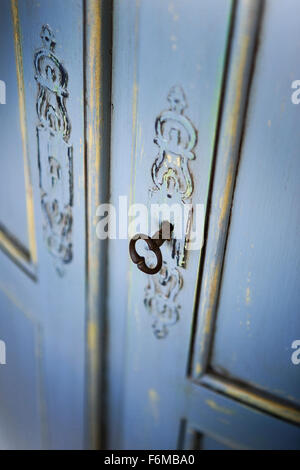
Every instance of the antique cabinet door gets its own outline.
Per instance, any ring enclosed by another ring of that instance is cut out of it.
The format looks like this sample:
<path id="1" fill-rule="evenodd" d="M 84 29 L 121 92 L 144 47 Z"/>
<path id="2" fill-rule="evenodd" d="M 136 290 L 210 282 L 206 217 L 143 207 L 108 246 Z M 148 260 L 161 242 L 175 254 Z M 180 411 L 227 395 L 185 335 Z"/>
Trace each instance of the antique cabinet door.
<path id="1" fill-rule="evenodd" d="M 292 344 L 300 335 L 299 310 L 299 146 L 299 110 L 291 101 L 291 82 L 299 77 L 296 58 L 299 54 L 300 34 L 299 26 L 300 4 L 295 0 L 286 1 L 226 0 L 119 1 L 114 2 L 113 25 L 112 135 L 111 160 L 111 201 L 118 209 L 120 196 L 127 196 L 129 204 L 137 203 L 149 206 L 154 201 L 193 205 L 193 224 L 202 230 L 201 217 L 196 219 L 196 204 L 204 204 L 203 247 L 200 239 L 197 251 L 184 251 L 182 243 L 164 243 L 162 250 L 164 264 L 159 274 L 148 276 L 137 269 L 128 256 L 128 240 L 109 240 L 109 287 L 108 304 L 110 335 L 108 355 L 109 391 L 109 416 L 108 445 L 113 448 L 176 449 L 253 448 L 300 448 L 300 396 L 299 367 L 292 362 Z"/>
<path id="2" fill-rule="evenodd" d="M 101 2 L 76 0 L 2 0 L 0 16 L 0 80 L 6 84 L 6 104 L 0 104 L 1 141 L 0 162 L 0 319 L 1 360 L 0 369 L 0 448 L 82 448 L 90 443 L 84 439 L 86 435 L 96 439 L 94 430 L 88 435 L 84 417 L 88 416 L 86 402 L 91 403 L 97 390 L 93 383 L 93 393 L 84 385 L 93 381 L 90 374 L 97 337 L 92 320 L 94 312 L 100 311 L 96 289 L 91 296 L 89 286 L 100 283 L 97 275 L 101 256 L 92 242 L 94 231 L 89 230 L 90 238 L 86 233 L 92 219 L 95 190 L 99 199 L 105 187 L 105 179 L 99 191 L 96 173 L 103 169 L 99 163 L 99 105 L 105 110 L 105 104 L 95 80 L 106 76 L 99 74 L 100 62 L 100 36 L 101 20 L 108 27 L 106 16 L 101 14 Z M 97 409 L 92 405 L 94 420 L 88 418 L 91 425 L 97 420 Z M 92 332 L 86 355 L 86 331 Z M 96 260 L 92 266 L 88 261 L 93 255 Z M 90 200 L 86 210 L 85 192 Z M 85 283 L 91 276 L 93 281 Z"/>

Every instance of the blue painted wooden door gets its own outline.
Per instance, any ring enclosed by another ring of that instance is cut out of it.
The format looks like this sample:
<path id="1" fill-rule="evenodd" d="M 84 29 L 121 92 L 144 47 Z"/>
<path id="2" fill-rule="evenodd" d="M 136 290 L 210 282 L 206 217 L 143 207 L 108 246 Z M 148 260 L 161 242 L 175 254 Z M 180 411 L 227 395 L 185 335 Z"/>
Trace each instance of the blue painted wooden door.
<path id="1" fill-rule="evenodd" d="M 0 205 L 0 337 L 2 348 L 0 371 L 0 448 L 80 448 L 84 446 L 85 304 L 85 201 L 83 143 L 84 139 L 83 110 L 83 5 L 82 1 L 62 2 L 2 0 L 0 10 L 0 78 L 3 83 L 0 108 L 1 138 Z"/>
<path id="2" fill-rule="evenodd" d="M 1 124 L 0 221 L 0 448 L 78 448 L 101 445 L 111 448 L 177 449 L 246 448 L 300 448 L 299 321 L 299 108 L 292 100 L 293 82 L 299 78 L 299 2 L 295 0 L 137 0 L 38 0 L 2 0 L 0 20 L 0 120 Z M 178 204 L 188 214 L 182 237 L 162 245 L 163 267 L 156 276 L 146 276 L 129 260 L 127 236 L 105 241 L 96 236 L 99 203 L 114 203 L 120 221 L 131 204 Z M 197 233 L 195 250 L 187 250 L 191 235 Z"/>
<path id="3" fill-rule="evenodd" d="M 299 109 L 291 102 L 292 84 L 299 74 L 299 2 L 270 0 L 265 2 L 251 0 L 231 1 L 127 1 L 115 1 L 113 23 L 113 52 L 111 182 L 112 201 L 117 208 L 120 195 L 127 195 L 129 202 L 150 205 L 154 196 L 164 202 L 192 203 L 194 210 L 192 216 L 195 225 L 196 204 L 204 204 L 203 246 L 200 241 L 197 250 L 185 252 L 182 244 L 166 243 L 162 249 L 164 264 L 159 274 L 146 277 L 127 256 L 127 241 L 113 240 L 109 242 L 109 287 L 108 304 L 110 335 L 108 355 L 109 399 L 109 444 L 112 448 L 189 449 L 300 448 L 300 367 L 293 359 L 300 333 L 299 302 Z"/>
<path id="4" fill-rule="evenodd" d="M 98 240 L 95 229 L 96 209 L 99 203 L 108 201 L 107 188 L 109 161 L 110 117 L 111 33 L 111 3 L 97 0 L 40 0 L 2 0 L 0 8 L 0 136 L 1 142 L 0 163 L 0 423 L 0 448 L 34 449 L 80 449 L 84 447 L 99 447 L 100 414 L 103 392 L 103 346 L 105 310 L 105 256 L 107 244 Z"/>

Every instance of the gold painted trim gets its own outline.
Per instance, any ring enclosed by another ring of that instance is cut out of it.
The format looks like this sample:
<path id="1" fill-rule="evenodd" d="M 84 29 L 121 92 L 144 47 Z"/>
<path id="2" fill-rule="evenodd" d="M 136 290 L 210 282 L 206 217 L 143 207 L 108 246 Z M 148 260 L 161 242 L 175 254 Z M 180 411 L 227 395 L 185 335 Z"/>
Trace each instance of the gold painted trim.
<path id="1" fill-rule="evenodd" d="M 24 247 L 19 246 L 14 241 L 13 237 L 9 237 L 4 231 L 0 230 L 0 247 L 11 256 L 13 260 L 24 267 L 24 263 L 28 265 L 32 264 L 36 265 L 37 261 L 37 251 L 35 233 L 33 190 L 31 181 L 30 168 L 28 154 L 26 116 L 25 95 L 23 65 L 23 57 L 21 39 L 20 25 L 18 7 L 18 0 L 11 0 L 11 11 L 13 24 L 16 70 L 18 86 L 19 102 L 19 114 L 23 153 L 24 171 L 26 198 L 27 220 L 27 225 L 29 245 L 29 251 Z"/>
<path id="2" fill-rule="evenodd" d="M 99 202 L 99 180 L 101 156 L 100 111 L 101 61 L 100 63 L 101 37 L 100 12 L 100 2 L 93 0 L 86 2 L 86 18 L 88 34 L 86 47 L 87 69 L 86 87 L 89 93 L 86 105 L 86 133 L 87 185 L 87 214 L 88 218 L 87 229 L 87 237 L 88 241 L 87 250 L 87 294 L 88 310 L 86 331 L 88 372 L 87 395 L 88 406 L 87 415 L 87 422 L 89 438 L 88 448 L 97 449 L 101 438 L 98 420 L 100 411 L 98 403 L 99 383 L 98 375 L 100 367 L 100 359 L 97 353 L 97 346 L 99 342 L 99 331 L 97 318 L 99 281 L 100 259 L 97 243 L 91 240 L 95 225 L 93 217 L 95 213 L 95 208 Z"/>
<path id="3" fill-rule="evenodd" d="M 30 256 L 28 251 L 24 249 L 20 246 L 8 235 L 7 235 L 5 231 L 0 228 L 0 244 L 2 249 L 10 256 L 14 259 L 20 261 L 18 262 L 26 263 L 30 263 Z"/>
<path id="4" fill-rule="evenodd" d="M 111 58 L 109 52 L 111 48 L 111 32 L 112 4 L 103 0 L 84 0 L 84 27 L 85 95 L 85 180 L 87 185 L 86 194 L 87 234 L 86 251 L 87 255 L 86 278 L 87 317 L 86 322 L 86 359 L 87 367 L 86 390 L 86 421 L 87 440 L 86 447 L 94 449 L 105 447 L 105 381 L 106 319 L 105 304 L 106 290 L 107 242 L 99 240 L 96 235 L 96 210 L 99 204 L 107 202 L 108 197 L 110 147 L 110 108 Z"/>
<path id="5" fill-rule="evenodd" d="M 140 0 L 136 0 L 135 3 L 134 35 L 134 54 L 133 75 L 132 98 L 132 144 L 130 162 L 130 178 L 129 201 L 129 208 L 135 203 L 136 181 L 136 176 L 137 154 L 136 154 L 138 135 L 138 95 L 139 91 L 137 69 L 137 53 L 138 49 L 139 27 Z M 128 286 L 127 309 L 127 313 L 131 311 L 133 288 L 133 263 L 129 260 L 128 273 Z"/>
<path id="6" fill-rule="evenodd" d="M 30 256 L 28 249 L 21 245 L 19 241 L 15 239 L 12 235 L 7 232 L 4 227 L 0 225 L 0 248 L 4 253 L 10 257 L 12 261 L 22 269 L 32 280 L 36 281 L 36 272 L 35 265 L 32 264 Z"/>
<path id="7" fill-rule="evenodd" d="M 210 374 L 205 374 L 201 379 L 200 383 L 227 396 L 229 396 L 239 401 L 250 405 L 263 411 L 296 424 L 300 424 L 300 410 L 291 405 L 282 403 L 271 398 L 262 396 L 258 392 L 250 390 L 240 385 L 232 383 L 230 380 Z"/>

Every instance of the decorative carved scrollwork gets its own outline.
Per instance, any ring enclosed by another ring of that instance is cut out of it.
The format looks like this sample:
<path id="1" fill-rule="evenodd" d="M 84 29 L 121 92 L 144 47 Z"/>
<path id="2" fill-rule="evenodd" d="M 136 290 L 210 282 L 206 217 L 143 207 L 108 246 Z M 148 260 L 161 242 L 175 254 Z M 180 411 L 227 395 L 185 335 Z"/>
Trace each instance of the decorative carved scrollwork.
<path id="1" fill-rule="evenodd" d="M 159 147 L 159 153 L 152 167 L 152 176 L 156 189 L 164 191 L 170 199 L 175 193 L 179 194 L 183 202 L 188 201 L 193 191 L 193 183 L 191 174 L 188 165 L 188 161 L 196 157 L 193 151 L 197 141 L 197 136 L 195 128 L 183 112 L 187 105 L 184 93 L 181 87 L 175 86 L 169 91 L 168 100 L 170 104 L 170 109 L 162 112 L 156 120 L 155 127 L 156 136 L 154 141 Z"/>
<path id="2" fill-rule="evenodd" d="M 55 260 L 57 270 L 60 275 L 64 275 L 64 265 L 72 261 L 72 226 L 73 220 L 72 216 L 73 196 L 73 147 L 68 144 L 71 132 L 71 126 L 66 107 L 68 76 L 67 72 L 55 53 L 56 40 L 53 32 L 48 25 L 43 25 L 40 35 L 43 45 L 34 55 L 35 76 L 38 86 L 36 109 L 39 120 L 37 128 L 38 152 L 39 178 L 41 193 L 41 203 L 44 220 L 43 225 L 44 237 L 49 251 Z"/>
<path id="3" fill-rule="evenodd" d="M 182 286 L 182 278 L 177 267 L 170 268 L 166 262 L 164 261 L 160 272 L 156 275 L 152 276 L 148 276 L 149 280 L 147 287 L 146 285 L 144 303 L 153 319 L 152 327 L 157 338 L 165 338 L 168 333 L 168 328 L 173 325 L 179 320 L 180 306 L 177 301 L 177 295 Z"/>
<path id="4" fill-rule="evenodd" d="M 61 134 L 66 143 L 69 139 L 71 130 L 70 123 L 67 112 L 65 102 L 68 95 L 67 85 L 68 81 L 68 76 L 67 72 L 57 57 L 54 52 L 56 44 L 55 36 L 51 29 L 48 25 L 43 25 L 40 36 L 44 46 L 36 52 L 34 58 L 34 64 L 36 73 L 35 78 L 39 87 L 36 108 L 40 123 L 44 127 L 49 129 L 52 134 Z"/>
<path id="5" fill-rule="evenodd" d="M 194 149 L 197 143 L 197 132 L 193 124 L 184 114 L 187 104 L 185 94 L 180 86 L 172 86 L 167 98 L 170 106 L 157 117 L 155 124 L 155 137 L 154 142 L 159 146 L 159 152 L 153 164 L 151 172 L 154 185 L 149 192 L 151 201 L 175 203 L 180 203 L 188 210 L 184 230 L 184 235 L 182 240 L 172 239 L 171 261 L 165 261 L 161 271 L 156 275 L 149 277 L 144 303 L 154 319 L 153 327 L 156 337 L 163 338 L 168 334 L 168 328 L 176 323 L 179 319 L 180 306 L 177 300 L 177 296 L 183 284 L 183 279 L 178 267 L 186 267 L 186 247 L 191 229 L 193 212 L 192 206 L 193 180 L 189 166 L 189 161 L 195 159 Z"/>
<path id="6" fill-rule="evenodd" d="M 195 127 L 187 117 L 183 114 L 187 104 L 184 92 L 180 86 L 173 86 L 170 91 L 167 98 L 171 108 L 162 112 L 157 118 L 155 124 L 155 137 L 154 142 L 159 146 L 159 152 L 152 167 L 152 178 L 155 185 L 151 190 L 152 196 L 159 191 L 160 195 L 160 200 L 168 200 L 169 204 L 176 203 L 185 204 L 188 209 L 188 214 L 185 227 L 183 240 L 173 240 L 173 246 L 172 255 L 176 260 L 177 266 L 184 267 L 186 261 L 185 256 L 186 248 L 192 221 L 192 202 L 191 197 L 194 189 L 192 176 L 189 167 L 189 161 L 195 159 L 194 149 L 197 143 L 197 133 Z"/>

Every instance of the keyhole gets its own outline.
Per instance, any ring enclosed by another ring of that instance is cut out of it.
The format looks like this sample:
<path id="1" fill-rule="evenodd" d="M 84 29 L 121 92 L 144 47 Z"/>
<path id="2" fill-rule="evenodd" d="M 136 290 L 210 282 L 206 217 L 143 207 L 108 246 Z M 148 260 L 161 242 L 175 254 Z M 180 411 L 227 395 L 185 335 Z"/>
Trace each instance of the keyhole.
<path id="1" fill-rule="evenodd" d="M 151 269 L 155 267 L 157 263 L 157 259 L 155 253 L 152 251 L 144 240 L 141 239 L 136 242 L 136 251 L 138 255 L 144 257 L 146 265 Z"/>

